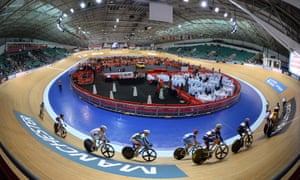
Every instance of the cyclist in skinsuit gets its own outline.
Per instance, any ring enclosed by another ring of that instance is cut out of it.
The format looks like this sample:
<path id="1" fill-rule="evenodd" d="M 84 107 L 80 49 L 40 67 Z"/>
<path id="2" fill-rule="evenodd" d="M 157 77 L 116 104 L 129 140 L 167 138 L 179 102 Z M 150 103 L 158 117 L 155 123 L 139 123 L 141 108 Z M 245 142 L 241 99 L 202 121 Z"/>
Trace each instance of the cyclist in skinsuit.
<path id="1" fill-rule="evenodd" d="M 67 126 L 66 125 L 64 122 L 64 114 L 60 114 L 57 118 L 56 116 L 56 121 L 58 124 L 58 125 L 57 129 L 60 130 L 63 126 Z"/>
<path id="2" fill-rule="evenodd" d="M 193 129 L 193 132 L 185 134 L 182 139 L 183 139 L 184 144 L 185 146 L 185 150 L 188 155 L 188 153 L 189 147 L 190 149 L 193 145 L 198 144 L 198 142 L 196 136 L 199 132 L 196 128 L 194 131 Z"/>
<path id="3" fill-rule="evenodd" d="M 140 149 L 143 146 L 147 146 L 145 147 L 151 146 L 151 143 L 149 142 L 147 137 L 150 135 L 150 130 L 144 130 L 144 131 L 136 133 L 131 136 L 130 140 L 134 145 L 136 149 L 135 150 L 135 156 L 138 156 L 138 153 Z"/>
<path id="4" fill-rule="evenodd" d="M 93 144 L 95 147 L 97 140 L 100 141 L 105 141 L 109 142 L 109 141 L 106 135 L 107 127 L 105 125 L 101 125 L 100 128 L 96 128 L 90 131 L 90 136 L 91 136 L 93 140 Z"/>
<path id="5" fill-rule="evenodd" d="M 222 139 L 221 132 L 222 126 L 221 124 L 217 124 L 215 129 L 213 129 L 207 132 L 203 137 L 204 142 L 206 146 L 206 148 L 209 152 L 209 143 L 211 142 L 215 142 L 213 141 L 218 140 L 222 142 L 223 142 L 223 137 Z"/>
<path id="6" fill-rule="evenodd" d="M 251 132 L 250 125 L 250 119 L 248 118 L 246 118 L 245 121 L 240 124 L 238 128 L 238 132 L 241 137 L 244 135 L 242 134 L 245 134 L 248 128 Z"/>

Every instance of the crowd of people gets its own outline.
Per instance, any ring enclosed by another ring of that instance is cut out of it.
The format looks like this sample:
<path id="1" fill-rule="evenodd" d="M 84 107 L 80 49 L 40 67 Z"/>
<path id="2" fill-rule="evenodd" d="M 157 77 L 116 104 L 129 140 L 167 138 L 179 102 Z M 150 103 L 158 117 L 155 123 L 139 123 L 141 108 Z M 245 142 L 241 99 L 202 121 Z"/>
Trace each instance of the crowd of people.
<path id="1" fill-rule="evenodd" d="M 1 63 L 0 64 L 0 84 L 4 81 L 8 80 L 10 75 L 13 74 L 30 70 L 31 69 L 36 68 L 43 65 L 53 63 L 58 58 L 66 56 L 64 55 L 62 56 L 63 51 L 66 52 L 65 48 L 61 51 L 56 51 L 56 49 L 62 49 L 60 48 L 53 48 L 55 49 L 54 54 L 48 54 L 46 50 L 40 49 L 36 49 L 31 51 L 27 51 L 23 50 L 15 52 L 7 52 L 1 55 L 0 53 L 0 60 L 2 59 Z"/>

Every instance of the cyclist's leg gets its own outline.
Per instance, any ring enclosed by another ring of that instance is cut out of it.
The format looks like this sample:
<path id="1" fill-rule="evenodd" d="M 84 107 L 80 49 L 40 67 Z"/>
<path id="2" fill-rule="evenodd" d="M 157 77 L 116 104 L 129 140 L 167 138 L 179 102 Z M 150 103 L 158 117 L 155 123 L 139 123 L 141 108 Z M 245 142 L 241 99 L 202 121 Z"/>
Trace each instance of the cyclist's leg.
<path id="1" fill-rule="evenodd" d="M 137 157 L 139 153 L 140 148 L 141 150 L 142 142 L 136 139 L 132 139 L 131 141 L 133 142 L 135 152 L 133 153 L 135 153 L 135 157 Z"/>
<path id="2" fill-rule="evenodd" d="M 189 150 L 192 146 L 193 144 L 191 140 L 189 139 L 184 139 L 185 150 L 187 155 L 189 154 Z"/>
<path id="3" fill-rule="evenodd" d="M 208 136 L 204 136 L 203 139 L 204 142 L 206 147 L 206 150 L 209 151 L 209 144 L 210 140 Z"/>
<path id="4" fill-rule="evenodd" d="M 58 132 L 61 131 L 61 125 L 62 127 L 61 123 L 58 123 L 58 128 L 57 126 Z"/>
<path id="5" fill-rule="evenodd" d="M 95 147 L 97 145 L 97 141 L 99 138 L 100 137 L 96 134 L 90 134 L 91 137 L 93 141 L 93 146 Z"/>

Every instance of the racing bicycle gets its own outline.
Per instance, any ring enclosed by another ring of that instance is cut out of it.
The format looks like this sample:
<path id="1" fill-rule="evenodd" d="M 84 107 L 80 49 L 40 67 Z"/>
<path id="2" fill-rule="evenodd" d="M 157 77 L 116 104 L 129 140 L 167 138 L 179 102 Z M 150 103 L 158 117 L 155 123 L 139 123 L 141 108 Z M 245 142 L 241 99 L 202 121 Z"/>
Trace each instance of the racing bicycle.
<path id="1" fill-rule="evenodd" d="M 54 130 L 55 134 L 63 138 L 65 138 L 67 135 L 67 131 L 65 127 L 66 125 L 65 124 L 60 126 L 59 127 L 59 123 L 57 122 L 55 122 L 54 125 Z"/>
<path id="2" fill-rule="evenodd" d="M 253 142 L 253 135 L 250 129 L 248 127 L 245 132 L 240 138 L 240 139 L 235 140 L 233 144 L 232 145 L 231 149 L 233 153 L 237 153 L 240 149 L 240 148 L 245 147 L 247 148 L 251 146 Z"/>
<path id="3" fill-rule="evenodd" d="M 125 146 L 122 150 L 122 155 L 127 159 L 132 159 L 135 155 L 139 155 L 140 154 L 144 160 L 150 162 L 150 161 L 154 161 L 157 157 L 157 154 L 155 150 L 153 149 L 151 144 L 147 145 L 144 145 L 136 154 L 137 148 L 138 147 L 134 144 L 133 146 Z"/>
<path id="4" fill-rule="evenodd" d="M 201 145 L 199 144 L 195 144 L 187 150 L 189 151 L 187 153 L 185 147 L 179 147 L 176 149 L 175 150 L 173 154 L 173 157 L 178 160 L 180 160 L 184 158 L 186 156 L 190 154 L 193 155 L 195 151 L 199 149 L 203 149 Z"/>
<path id="5" fill-rule="evenodd" d="M 100 149 L 101 152 L 103 156 L 107 158 L 111 158 L 115 155 L 115 151 L 113 146 L 106 141 L 101 141 L 97 140 L 95 145 L 91 139 L 85 139 L 84 142 L 84 146 L 85 148 L 89 153 L 98 151 Z"/>
<path id="6" fill-rule="evenodd" d="M 206 148 L 196 150 L 192 156 L 192 161 L 197 164 L 201 164 L 212 157 L 212 155 L 215 155 L 216 158 L 220 160 L 224 159 L 228 154 L 229 150 L 229 148 L 226 144 L 219 141 L 220 140 L 216 140 L 212 143 L 214 144 L 210 144 L 209 149 L 208 151 Z"/>

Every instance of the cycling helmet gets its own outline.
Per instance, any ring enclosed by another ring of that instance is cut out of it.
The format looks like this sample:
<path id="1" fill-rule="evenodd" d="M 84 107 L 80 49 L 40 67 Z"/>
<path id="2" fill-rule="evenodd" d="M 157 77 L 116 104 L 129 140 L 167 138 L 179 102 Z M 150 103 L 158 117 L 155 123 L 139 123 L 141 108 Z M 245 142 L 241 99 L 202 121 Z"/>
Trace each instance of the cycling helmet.
<path id="1" fill-rule="evenodd" d="M 217 130 L 221 130 L 222 128 L 222 124 L 217 124 L 216 127 Z"/>
<path id="2" fill-rule="evenodd" d="M 248 118 L 245 118 L 245 122 L 248 123 L 250 122 L 250 118 L 246 117 Z"/>
<path id="3" fill-rule="evenodd" d="M 150 134 L 150 130 L 145 130 L 143 131 L 144 133 L 149 135 Z"/>
<path id="4" fill-rule="evenodd" d="M 199 132 L 199 130 L 195 129 L 194 131 L 193 129 L 193 134 L 198 134 Z"/>
<path id="5" fill-rule="evenodd" d="M 101 125 L 100 128 L 101 130 L 102 128 L 105 132 L 107 129 L 108 128 L 104 125 Z"/>

